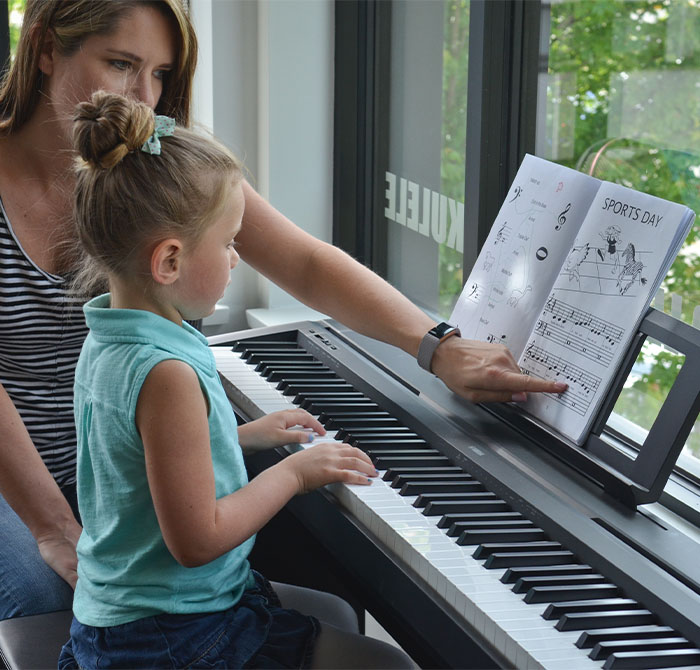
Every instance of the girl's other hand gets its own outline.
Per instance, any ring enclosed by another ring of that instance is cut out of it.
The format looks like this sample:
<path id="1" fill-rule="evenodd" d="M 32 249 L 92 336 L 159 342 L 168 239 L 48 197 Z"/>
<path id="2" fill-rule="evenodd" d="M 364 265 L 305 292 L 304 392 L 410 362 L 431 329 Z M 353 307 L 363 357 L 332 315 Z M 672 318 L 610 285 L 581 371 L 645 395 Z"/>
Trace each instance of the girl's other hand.
<path id="1" fill-rule="evenodd" d="M 366 485 L 371 483 L 371 478 L 378 474 L 370 458 L 361 450 L 344 443 L 325 442 L 295 453 L 285 459 L 278 465 L 291 468 L 296 476 L 299 483 L 298 493 L 305 493 L 330 483 L 337 482 Z"/>
<path id="2" fill-rule="evenodd" d="M 289 444 L 308 443 L 313 439 L 313 433 L 323 436 L 327 433 L 322 424 L 306 411 L 301 409 L 292 409 L 275 412 L 238 427 L 239 442 L 242 449 L 248 452 L 272 448 Z"/>

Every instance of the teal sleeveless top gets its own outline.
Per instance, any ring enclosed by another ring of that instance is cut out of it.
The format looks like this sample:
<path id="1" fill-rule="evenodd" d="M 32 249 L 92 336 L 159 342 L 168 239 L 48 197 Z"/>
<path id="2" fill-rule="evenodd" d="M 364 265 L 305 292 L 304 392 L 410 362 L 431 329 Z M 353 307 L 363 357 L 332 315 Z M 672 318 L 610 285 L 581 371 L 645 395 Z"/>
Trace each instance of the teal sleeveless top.
<path id="1" fill-rule="evenodd" d="M 247 484 L 247 476 L 237 436 L 236 419 L 217 374 L 214 359 L 205 337 L 186 323 L 179 325 L 148 311 L 109 308 L 110 295 L 102 295 L 83 306 L 89 331 L 78 361 L 75 378 L 74 407 L 77 436 L 77 489 L 83 528 L 78 544 L 78 578 L 73 607 L 76 618 L 83 624 L 101 627 L 117 625 L 161 613 L 196 613 L 220 611 L 232 607 L 253 581 L 247 558 L 254 541 L 254 537 L 210 563 L 194 568 L 185 568 L 172 557 L 163 540 L 151 498 L 145 468 L 143 444 L 136 429 L 135 412 L 139 392 L 149 371 L 160 361 L 178 359 L 193 367 L 209 405 L 209 427 L 217 500 Z"/>

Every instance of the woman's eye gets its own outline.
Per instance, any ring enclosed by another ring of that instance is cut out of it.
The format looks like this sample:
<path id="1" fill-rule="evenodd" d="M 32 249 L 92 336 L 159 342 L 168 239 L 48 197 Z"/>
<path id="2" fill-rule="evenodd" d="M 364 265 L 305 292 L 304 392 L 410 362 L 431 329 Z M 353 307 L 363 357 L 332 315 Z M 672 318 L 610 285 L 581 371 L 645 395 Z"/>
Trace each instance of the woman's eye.
<path id="1" fill-rule="evenodd" d="M 154 71 L 153 75 L 156 79 L 163 80 L 166 78 L 170 71 L 171 70 L 167 70 L 163 69 L 162 70 L 158 70 Z"/>
<path id="2" fill-rule="evenodd" d="M 119 70 L 125 71 L 131 68 L 131 64 L 129 61 L 121 60 L 116 60 L 110 60 L 110 64 L 114 67 Z"/>

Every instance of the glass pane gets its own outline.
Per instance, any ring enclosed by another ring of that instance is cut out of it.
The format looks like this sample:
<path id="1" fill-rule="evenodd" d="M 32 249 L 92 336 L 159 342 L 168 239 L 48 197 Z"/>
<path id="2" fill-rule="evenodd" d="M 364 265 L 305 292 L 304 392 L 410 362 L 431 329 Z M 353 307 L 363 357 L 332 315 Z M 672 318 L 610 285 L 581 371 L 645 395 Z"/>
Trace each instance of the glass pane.
<path id="1" fill-rule="evenodd" d="M 383 185 L 387 231 L 387 279 L 427 311 L 445 318 L 449 315 L 462 286 L 467 72 L 469 5 L 468 1 L 400 0 L 392 4 L 390 115 L 389 128 L 389 156 Z"/>
<path id="2" fill-rule="evenodd" d="M 10 0 L 9 5 L 10 48 L 11 58 L 14 59 L 19 34 L 22 24 L 26 0 Z"/>
<path id="3" fill-rule="evenodd" d="M 547 71 L 540 74 L 538 89 L 537 155 L 573 167 L 598 177 L 685 204 L 700 213 L 700 12 L 699 0 L 545 0 L 542 4 L 542 24 L 548 40 Z M 651 342 L 643 349 L 614 412 L 648 429 L 680 366 L 677 354 Z M 697 327 L 700 323 L 699 229 L 696 225 L 668 274 L 653 305 Z M 700 458 L 700 432 L 697 424 L 685 451 Z"/>

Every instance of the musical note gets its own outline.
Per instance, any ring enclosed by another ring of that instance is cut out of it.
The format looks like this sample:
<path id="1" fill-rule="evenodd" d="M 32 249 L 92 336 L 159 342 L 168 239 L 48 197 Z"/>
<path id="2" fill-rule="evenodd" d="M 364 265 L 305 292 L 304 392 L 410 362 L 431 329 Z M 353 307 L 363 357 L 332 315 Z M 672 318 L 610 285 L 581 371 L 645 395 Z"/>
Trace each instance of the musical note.
<path id="1" fill-rule="evenodd" d="M 591 313 L 575 308 L 564 302 L 550 296 L 542 312 L 542 317 L 538 323 L 536 329 L 541 336 L 582 356 L 606 366 L 611 363 L 615 347 L 620 343 L 624 331 L 621 327 L 598 318 Z M 544 324 L 540 329 L 539 323 Z"/>
<path id="2" fill-rule="evenodd" d="M 560 230 L 566 222 L 566 215 L 569 211 L 571 207 L 571 203 L 568 203 L 566 207 L 559 215 L 557 219 L 558 222 L 555 228 L 556 231 Z"/>
<path id="3" fill-rule="evenodd" d="M 547 379 L 559 378 L 564 377 L 569 384 L 569 388 L 564 392 L 550 395 L 553 399 L 580 415 L 585 415 L 602 381 L 601 378 L 576 365 L 537 346 L 533 340 L 526 349 L 521 367 L 529 371 L 531 375 Z"/>
<path id="4" fill-rule="evenodd" d="M 515 193 L 514 197 L 508 202 L 512 202 L 515 200 L 521 195 L 522 191 L 522 187 L 519 186 L 515 189 L 514 193 Z"/>

